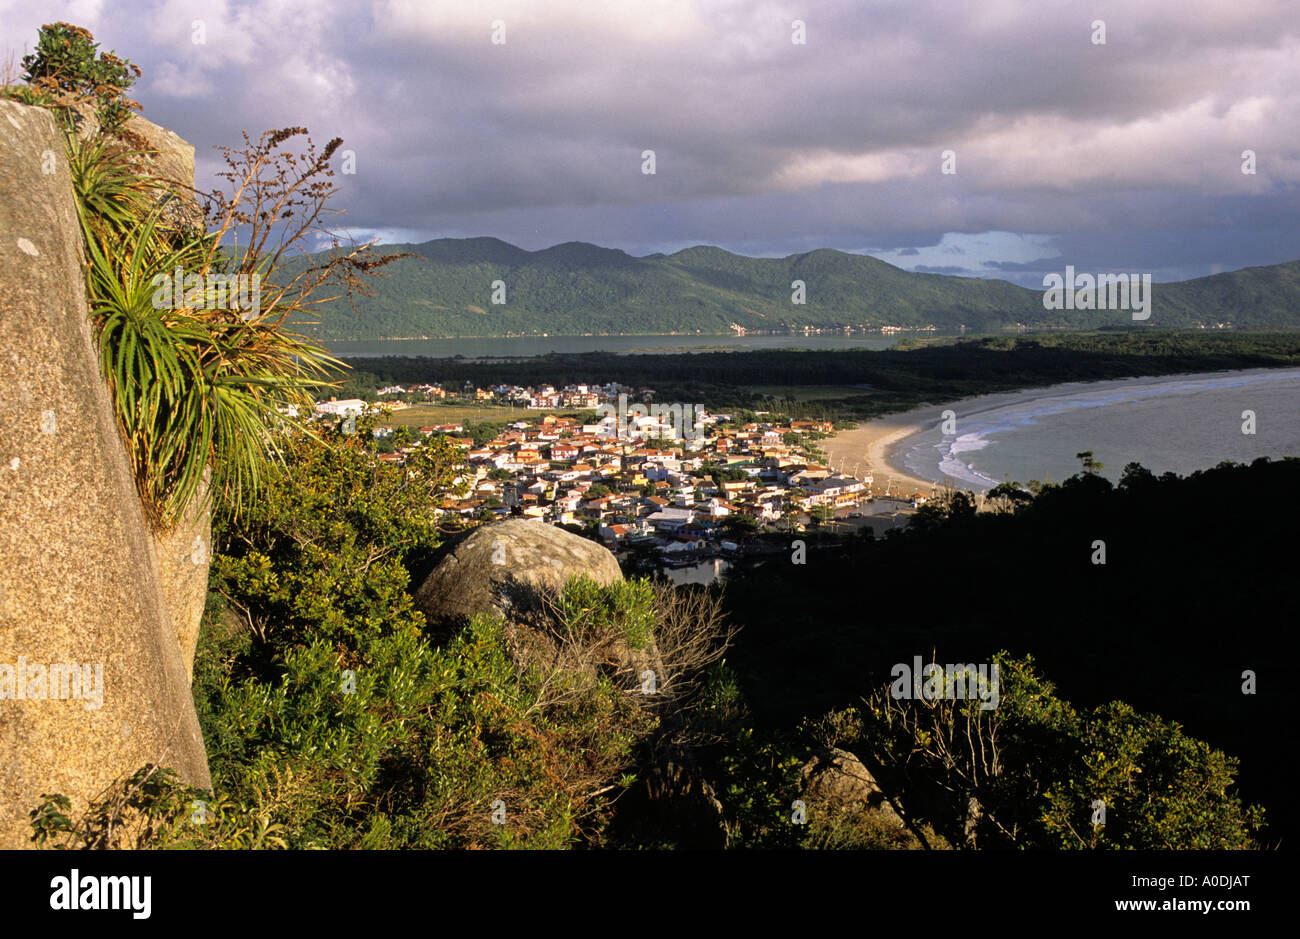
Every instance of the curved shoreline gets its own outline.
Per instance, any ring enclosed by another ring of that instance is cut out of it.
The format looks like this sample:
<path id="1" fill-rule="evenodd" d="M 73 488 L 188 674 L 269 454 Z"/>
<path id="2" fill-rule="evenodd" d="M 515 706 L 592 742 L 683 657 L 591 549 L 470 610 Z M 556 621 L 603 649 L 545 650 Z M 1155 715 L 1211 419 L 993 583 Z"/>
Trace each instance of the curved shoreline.
<path id="1" fill-rule="evenodd" d="M 1164 384 L 1199 379 L 1275 374 L 1293 369 L 1258 368 L 1249 369 L 1071 382 L 1014 391 L 975 396 L 890 414 L 864 422 L 852 430 L 839 432 L 821 445 L 836 466 L 842 458 L 848 471 L 857 461 L 870 466 L 876 479 L 872 488 L 882 489 L 891 475 L 896 487 L 902 485 L 924 493 L 951 483 L 942 481 L 921 479 L 901 468 L 894 459 L 909 437 L 937 426 L 944 410 L 952 410 L 964 418 L 1013 404 L 1076 394 L 1085 389 L 1104 390 L 1109 387 Z"/>
<path id="2" fill-rule="evenodd" d="M 892 476 L 891 490 L 900 487 L 912 492 L 929 493 L 937 484 L 919 479 L 897 468 L 889 461 L 893 446 L 925 429 L 926 424 L 918 421 L 919 411 L 908 411 L 871 420 L 854 429 L 839 432 L 821 444 L 832 464 L 842 461 L 851 472 L 854 464 L 863 464 L 858 468 L 859 476 L 869 470 L 875 478 L 872 485 L 873 490 L 882 492 Z M 936 415 L 943 410 L 942 406 L 935 411 Z"/>

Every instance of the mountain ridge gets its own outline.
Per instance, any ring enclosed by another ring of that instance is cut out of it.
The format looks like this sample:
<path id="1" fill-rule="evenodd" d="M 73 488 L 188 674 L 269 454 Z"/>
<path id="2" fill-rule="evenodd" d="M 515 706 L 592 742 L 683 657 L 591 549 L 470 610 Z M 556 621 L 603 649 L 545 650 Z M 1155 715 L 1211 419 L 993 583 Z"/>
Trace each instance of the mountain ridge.
<path id="1" fill-rule="evenodd" d="M 1076 328 L 1135 325 L 1130 310 L 1046 310 L 1042 292 L 996 279 L 907 271 L 874 257 L 824 247 L 779 258 L 749 258 L 712 245 L 695 245 L 671 254 L 657 253 L 640 257 L 587 242 L 569 241 L 532 252 L 491 236 L 376 246 L 380 254 L 410 253 L 368 283 L 373 296 L 358 297 L 355 317 L 343 300 L 322 305 L 319 323 L 301 326 L 304 333 L 321 340 L 611 334 L 708 333 L 818 329 L 878 330 L 882 327 L 988 330 L 1017 326 Z M 1152 285 L 1152 316 L 1140 325 L 1171 327 L 1215 327 L 1223 323 L 1242 328 L 1300 326 L 1300 260 Z M 804 303 L 795 303 L 793 281 L 804 281 Z"/>

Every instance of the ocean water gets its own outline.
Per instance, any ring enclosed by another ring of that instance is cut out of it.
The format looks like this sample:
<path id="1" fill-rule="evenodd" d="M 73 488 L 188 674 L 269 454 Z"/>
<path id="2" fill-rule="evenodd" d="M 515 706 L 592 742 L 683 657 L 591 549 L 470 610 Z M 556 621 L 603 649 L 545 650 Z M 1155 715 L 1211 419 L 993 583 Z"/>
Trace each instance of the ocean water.
<path id="1" fill-rule="evenodd" d="M 890 462 L 918 477 L 982 492 L 1006 480 L 1059 482 L 1081 470 L 1076 453 L 1090 449 L 1104 466 L 1102 475 L 1117 481 L 1127 463 L 1136 461 L 1157 474 L 1172 471 L 1182 475 L 1226 461 L 1249 462 L 1258 457 L 1300 456 L 1300 369 L 1259 370 L 1070 384 L 1009 395 L 992 396 L 956 403 L 956 434 L 943 434 L 937 417 L 933 427 L 901 440 L 890 452 Z M 1243 434 L 1243 411 L 1255 413 L 1255 434 Z"/>

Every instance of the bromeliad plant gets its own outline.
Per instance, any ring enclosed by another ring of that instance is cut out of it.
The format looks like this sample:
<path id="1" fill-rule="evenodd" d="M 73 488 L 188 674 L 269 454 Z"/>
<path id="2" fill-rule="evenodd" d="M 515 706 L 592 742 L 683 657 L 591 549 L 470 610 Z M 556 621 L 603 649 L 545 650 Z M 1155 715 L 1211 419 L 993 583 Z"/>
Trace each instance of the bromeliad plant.
<path id="1" fill-rule="evenodd" d="M 277 438 L 296 424 L 288 415 L 311 406 L 310 390 L 323 385 L 328 368 L 341 363 L 281 325 L 289 310 L 275 303 L 254 311 L 230 308 L 203 285 L 235 264 L 218 247 L 218 236 L 166 219 L 166 211 L 177 198 L 171 187 L 147 174 L 146 151 L 127 149 L 106 136 L 85 143 L 68 133 L 69 158 L 87 252 L 87 283 L 102 368 L 112 390 L 116 417 L 132 457 L 138 490 L 149 517 L 160 528 L 171 526 L 200 493 L 209 466 L 213 472 L 213 489 L 237 507 L 257 488 L 261 457 L 277 451 Z M 159 303 L 177 271 L 187 288 L 182 295 Z M 274 273 L 274 265 L 262 263 L 262 269 Z"/>
<path id="2" fill-rule="evenodd" d="M 159 177 L 145 138 L 123 126 L 138 104 L 125 96 L 141 70 L 112 53 L 100 53 L 89 31 L 64 22 L 42 26 L 36 52 L 23 59 L 25 85 L 2 84 L 0 95 L 51 109 L 63 131 L 85 245 L 87 287 L 103 373 L 111 388 L 116 418 L 132 459 L 139 494 L 151 523 L 163 530 L 176 522 L 200 494 L 218 494 L 236 513 L 257 488 L 264 457 L 277 455 L 284 434 L 306 429 L 292 415 L 310 410 L 313 390 L 329 385 L 330 373 L 346 366 L 291 329 L 317 304 L 340 298 L 313 295 L 320 287 L 340 287 L 351 304 L 356 293 L 366 294 L 362 278 L 403 255 L 374 256 L 371 243 L 342 250 L 338 238 L 320 223 L 326 201 L 335 194 L 329 162 L 342 141 L 335 139 L 319 154 L 308 139 L 304 155 L 283 151 L 284 143 L 307 132 L 300 127 L 268 132 L 238 150 L 223 147 L 231 193 L 207 195 L 202 213 L 186 186 Z M 318 260 L 304 250 L 322 236 L 333 249 Z M 92 106 L 99 121 L 97 133 L 78 118 Z"/>
<path id="3" fill-rule="evenodd" d="M 315 296 L 322 285 L 342 287 L 350 300 L 365 289 L 360 278 L 398 256 L 371 257 L 368 244 L 343 252 L 337 239 L 323 261 L 310 264 L 288 254 L 311 234 L 327 231 L 318 224 L 325 201 L 336 191 L 325 179 L 337 139 L 318 155 L 309 140 L 305 158 L 278 150 L 302 128 L 267 133 L 240 152 L 226 150 L 233 196 L 209 196 L 206 216 L 216 221 L 211 232 L 187 224 L 173 185 L 150 176 L 146 161 L 152 152 L 127 147 L 107 136 L 84 142 L 69 131 L 66 144 L 88 257 L 87 282 L 103 371 L 112 389 L 117 419 L 132 456 L 138 489 L 148 514 L 159 528 L 171 526 L 202 491 L 205 472 L 213 470 L 212 489 L 237 510 L 257 488 L 263 457 L 278 453 L 283 433 L 305 429 L 291 414 L 310 412 L 313 391 L 327 385 L 330 370 L 345 366 L 290 328 L 303 321 L 290 318 L 338 296 Z M 228 253 L 219 246 L 224 237 L 246 230 L 249 243 Z M 254 289 L 228 290 L 231 285 L 252 282 Z"/>
<path id="4" fill-rule="evenodd" d="M 330 373 L 345 366 L 292 329 L 312 307 L 340 297 L 313 295 L 321 287 L 340 287 L 352 305 L 355 293 L 366 293 L 362 277 L 406 254 L 373 255 L 370 243 L 343 250 L 335 234 L 320 224 L 326 202 L 335 194 L 329 162 L 342 141 L 334 139 L 319 154 L 309 140 L 304 155 L 283 151 L 286 142 L 307 132 L 301 127 L 268 132 L 255 142 L 245 135 L 243 149 L 223 148 L 231 194 L 207 195 L 202 218 L 186 186 L 159 178 L 144 137 L 123 127 L 137 103 L 125 97 L 140 68 L 112 53 L 100 53 L 89 30 L 62 22 L 42 26 L 35 54 L 23 58 L 25 85 L 2 84 L 0 95 L 51 109 L 63 131 L 85 244 L 87 286 L 103 372 L 111 387 L 117 421 L 129 449 L 142 504 L 155 527 L 170 528 L 201 494 L 218 494 L 237 512 L 257 488 L 263 457 L 276 455 L 284 433 L 305 429 L 292 415 L 310 410 L 313 390 L 329 384 Z M 78 116 L 94 107 L 100 130 L 91 136 Z M 307 241 L 318 248 L 321 235 L 332 249 L 320 260 L 305 253 Z"/>

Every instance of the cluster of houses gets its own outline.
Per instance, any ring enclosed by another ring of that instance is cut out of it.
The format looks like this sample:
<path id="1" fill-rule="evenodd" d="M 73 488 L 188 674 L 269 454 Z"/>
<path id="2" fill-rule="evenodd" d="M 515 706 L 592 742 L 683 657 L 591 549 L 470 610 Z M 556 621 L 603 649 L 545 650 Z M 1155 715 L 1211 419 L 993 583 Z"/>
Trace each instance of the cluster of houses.
<path id="1" fill-rule="evenodd" d="M 612 401 L 621 393 L 625 394 L 635 390 L 615 383 L 599 386 L 583 384 L 570 385 L 558 390 L 550 385 L 534 388 L 503 384 L 481 389 L 468 383 L 463 389 L 456 390 L 433 384 L 393 385 L 377 389 L 376 396 L 382 400 L 372 403 L 356 398 L 338 400 L 334 398 L 316 403 L 315 414 L 347 417 L 384 409 L 395 411 L 411 407 L 413 403 L 465 399 L 473 401 L 516 405 L 528 409 L 595 409 L 603 402 Z M 653 389 L 638 389 L 640 395 L 653 394 Z"/>
<path id="2" fill-rule="evenodd" d="M 623 427 L 623 434 L 607 422 L 580 425 L 575 419 L 548 414 L 536 421 L 517 421 L 480 447 L 458 435 L 464 429 L 455 423 L 418 428 L 421 436 L 445 435 L 464 452 L 464 495 L 445 499 L 436 512 L 468 521 L 498 515 L 518 514 L 553 524 L 591 525 L 611 548 L 647 544 L 671 557 L 713 546 L 729 547 L 737 532 L 793 519 L 822 506 L 832 510 L 869 500 L 871 479 L 856 479 L 811 461 L 784 436 L 831 430 L 821 422 L 795 422 L 783 425 L 749 424 L 675 446 L 651 446 L 642 430 Z M 379 457 L 398 464 L 418 442 Z M 708 414 L 706 420 L 716 424 L 721 416 Z M 733 470 L 713 477 L 713 469 Z"/>
<path id="3" fill-rule="evenodd" d="M 487 504 L 504 514 L 514 512 L 557 524 L 596 524 L 601 538 L 612 545 L 656 539 L 689 543 L 707 540 L 733 529 L 728 516 L 746 516 L 758 526 L 779 520 L 787 513 L 806 512 L 819 505 L 834 507 L 854 505 L 869 495 L 868 484 L 810 463 L 782 441 L 778 429 L 755 424 L 665 449 L 647 444 L 642 431 L 628 429 L 620 436 L 609 422 L 580 425 L 573 419 L 548 414 L 536 422 L 517 421 L 488 443 L 466 451 L 467 473 L 474 474 L 467 497 L 442 505 L 442 510 L 473 518 Z M 717 481 L 701 472 L 707 464 L 738 471 L 738 479 Z"/>
<path id="4" fill-rule="evenodd" d="M 517 514 L 558 525 L 592 526 L 611 548 L 644 545 L 658 548 L 665 558 L 688 558 L 706 548 L 734 548 L 737 533 L 793 521 L 822 507 L 832 510 L 855 506 L 871 498 L 871 477 L 857 478 L 835 471 L 810 455 L 812 438 L 834 430 L 828 421 L 776 420 L 734 425 L 728 415 L 687 408 L 690 426 L 674 426 L 655 408 L 651 414 L 615 412 L 610 398 L 633 390 L 614 384 L 600 386 L 466 389 L 455 396 L 509 400 L 537 409 L 599 409 L 604 415 L 591 424 L 574 417 L 547 413 L 509 423 L 495 438 L 477 445 L 458 422 L 420 427 L 411 442 L 379 457 L 399 465 L 428 437 L 443 436 L 464 453 L 463 471 L 456 481 L 463 495 L 447 497 L 436 509 L 437 514 L 471 520 Z M 393 402 L 371 405 L 358 399 L 323 401 L 316 406 L 317 414 L 350 417 Z M 423 394 L 433 386 L 381 388 L 380 396 Z M 392 427 L 379 427 L 375 435 L 391 435 Z"/>

